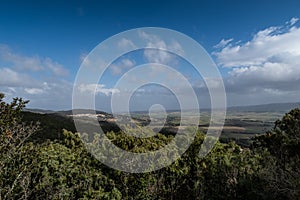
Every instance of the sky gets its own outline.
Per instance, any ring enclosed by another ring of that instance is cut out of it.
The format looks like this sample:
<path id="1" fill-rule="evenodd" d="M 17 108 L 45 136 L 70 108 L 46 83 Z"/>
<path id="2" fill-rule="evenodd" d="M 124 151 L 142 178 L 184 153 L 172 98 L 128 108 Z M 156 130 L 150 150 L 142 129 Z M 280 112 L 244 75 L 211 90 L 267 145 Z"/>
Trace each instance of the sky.
<path id="1" fill-rule="evenodd" d="M 72 93 L 76 76 L 83 61 L 96 46 L 110 37 L 127 30 L 144 27 L 159 27 L 174 30 L 184 34 L 201 44 L 216 64 L 222 76 L 226 92 L 228 106 L 249 105 L 283 102 L 300 102 L 300 21 L 300 1 L 255 1 L 225 0 L 199 1 L 160 1 L 156 0 L 132 1 L 113 1 L 0 1 L 0 92 L 5 93 L 7 101 L 16 96 L 31 100 L 28 107 L 35 108 L 57 110 L 66 110 L 72 108 Z M 137 51 L 125 55 L 114 61 L 99 83 L 78 86 L 85 92 L 92 92 L 96 90 L 97 109 L 110 111 L 111 96 L 120 91 L 113 86 L 121 76 L 137 65 L 149 62 L 159 62 L 163 64 L 170 65 L 184 75 L 190 82 L 200 100 L 200 107 L 209 107 L 209 99 L 205 97 L 207 93 L 203 87 L 203 80 L 184 59 L 150 51 Z M 178 101 L 172 92 L 167 88 L 150 85 L 139 88 L 134 94 L 130 102 L 130 106 L 134 110 L 144 110 L 155 104 L 165 105 L 167 109 L 177 109 Z M 179 51 L 183 45 L 177 42 L 169 43 L 156 35 L 145 32 L 143 36 L 154 48 L 169 47 Z M 131 45 L 130 41 L 123 40 L 124 44 Z M 175 83 L 180 88 L 180 80 Z"/>

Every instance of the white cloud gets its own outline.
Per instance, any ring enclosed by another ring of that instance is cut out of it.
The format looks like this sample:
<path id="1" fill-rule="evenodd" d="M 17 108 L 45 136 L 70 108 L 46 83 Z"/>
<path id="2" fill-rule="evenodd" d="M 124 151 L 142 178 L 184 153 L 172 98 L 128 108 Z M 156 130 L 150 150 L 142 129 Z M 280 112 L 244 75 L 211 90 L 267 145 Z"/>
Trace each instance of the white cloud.
<path id="1" fill-rule="evenodd" d="M 111 64 L 110 69 L 113 75 L 121 75 L 122 73 L 122 68 L 116 65 L 112 65 Z"/>
<path id="2" fill-rule="evenodd" d="M 122 49 L 123 50 L 127 50 L 132 48 L 136 48 L 136 46 L 131 40 L 124 38 L 122 38 L 118 43 L 118 48 Z"/>
<path id="3" fill-rule="evenodd" d="M 31 57 L 18 54 L 13 52 L 7 45 L 1 44 L 0 45 L 0 61 L 4 63 L 14 69 L 20 71 L 28 71 L 41 72 L 41 71 L 45 72 L 49 70 L 55 75 L 61 76 L 65 76 L 68 75 L 68 70 L 66 69 L 60 64 L 51 60 L 50 58 L 41 58 L 38 56 L 33 56 Z"/>
<path id="4" fill-rule="evenodd" d="M 72 95 L 72 87 L 73 89 L 72 83 L 67 82 L 62 80 L 54 80 L 50 82 L 43 82 L 35 80 L 35 84 L 20 86 L 13 87 L 15 86 L 9 87 L 0 85 L 0 92 L 3 92 L 6 96 L 6 100 L 9 101 L 13 98 L 17 96 L 26 99 L 30 100 L 28 107 L 34 108 L 49 109 L 58 110 L 67 109 L 71 109 Z"/>
<path id="5" fill-rule="evenodd" d="M 172 54 L 171 56 L 168 52 L 161 50 L 151 49 L 148 49 L 144 50 L 144 55 L 148 62 L 155 63 L 167 64 L 172 61 Z"/>
<path id="6" fill-rule="evenodd" d="M 184 51 L 182 47 L 177 41 L 173 40 L 168 46 L 168 49 L 172 50 L 172 51 L 181 56 L 184 56 Z"/>
<path id="7" fill-rule="evenodd" d="M 24 91 L 28 94 L 32 95 L 36 95 L 48 93 L 50 94 L 54 92 L 55 91 L 52 91 L 57 89 L 57 87 L 65 88 L 67 84 L 62 82 L 60 84 L 54 83 L 49 83 L 45 82 L 41 83 L 41 81 L 39 84 L 34 87 L 26 88 L 24 88 Z"/>
<path id="8" fill-rule="evenodd" d="M 78 88 L 81 93 L 86 93 L 84 92 L 99 94 L 101 93 L 106 95 L 107 96 L 108 96 L 115 93 L 119 93 L 119 90 L 114 88 L 105 88 L 105 85 L 101 84 L 80 84 L 78 87 Z"/>
<path id="9" fill-rule="evenodd" d="M 233 38 L 228 39 L 226 40 L 227 39 L 222 39 L 218 44 L 213 47 L 215 48 L 223 48 L 229 44 L 229 43 L 233 41 Z"/>
<path id="10" fill-rule="evenodd" d="M 23 56 L 13 53 L 10 48 L 6 45 L 2 44 L 0 44 L 0 58 L 1 60 L 12 64 L 15 68 L 25 70 L 38 71 L 43 70 L 43 67 L 41 61 L 37 56 L 31 57 Z"/>
<path id="11" fill-rule="evenodd" d="M 168 43 L 160 38 L 159 36 L 151 34 L 149 34 L 143 31 L 139 31 L 139 37 L 145 40 L 147 43 L 146 47 L 151 49 L 145 49 L 144 52 L 144 56 L 147 60 L 148 62 L 166 64 L 172 64 L 177 63 L 176 60 L 176 56 L 172 54 L 167 52 L 168 51 L 174 52 L 174 53 L 179 55 L 182 56 L 184 55 L 184 51 L 180 44 L 176 41 L 172 41 Z"/>
<path id="12" fill-rule="evenodd" d="M 26 93 L 35 95 L 36 94 L 41 94 L 45 92 L 41 89 L 39 88 L 26 88 L 24 89 Z"/>
<path id="13" fill-rule="evenodd" d="M 300 28 L 294 25 L 298 20 L 297 18 L 293 18 L 283 26 L 270 27 L 257 32 L 252 38 L 252 39 L 241 44 L 233 44 L 231 40 L 228 44 L 224 41 L 225 46 L 218 51 L 213 52 L 217 59 L 217 62 L 223 67 L 229 68 L 228 76 L 224 78 L 226 88 L 228 93 L 233 93 L 249 97 L 249 104 L 252 101 L 257 103 L 254 98 L 260 99 L 261 103 L 265 103 L 264 99 L 268 100 L 269 102 L 280 101 L 285 98 L 288 101 L 299 101 L 300 81 Z M 287 99 L 287 93 L 292 99 Z"/>
<path id="14" fill-rule="evenodd" d="M 299 20 L 299 18 L 297 18 L 293 17 L 288 23 L 292 26 L 298 22 Z"/>
<path id="15" fill-rule="evenodd" d="M 127 58 L 126 58 L 124 59 L 123 59 L 115 64 L 112 64 L 109 68 L 111 71 L 113 75 L 120 75 L 122 74 L 124 70 L 130 69 L 132 67 L 136 65 L 135 61 Z"/>
<path id="16" fill-rule="evenodd" d="M 46 58 L 44 61 L 44 65 L 49 68 L 52 72 L 53 73 L 58 76 L 67 76 L 68 74 L 68 70 L 67 70 L 60 64 L 56 62 L 53 62 L 50 58 Z"/>
<path id="17" fill-rule="evenodd" d="M 79 57 L 80 62 L 83 62 L 88 55 L 88 53 L 81 53 Z"/>
<path id="18" fill-rule="evenodd" d="M 7 96 L 12 96 L 17 93 L 16 89 L 12 87 L 1 87 L 0 85 L 0 92 L 5 94 Z"/>
<path id="19" fill-rule="evenodd" d="M 68 71 L 60 64 L 47 57 L 45 59 L 38 56 L 28 56 L 19 54 L 14 52 L 6 45 L 0 45 L 0 91 L 6 95 L 7 102 L 16 96 L 31 100 L 30 101 L 29 107 L 49 109 L 62 109 L 71 108 L 72 84 L 64 80 L 63 77 L 67 75 Z"/>
<path id="20" fill-rule="evenodd" d="M 31 86 L 37 83 L 35 81 L 30 77 L 28 75 L 17 72 L 16 71 L 9 68 L 0 68 L 0 86 L 12 87 L 27 86 Z"/>
<path id="21" fill-rule="evenodd" d="M 225 67 L 231 67 L 250 66 L 254 65 L 259 66 L 266 62 L 270 62 L 272 58 L 277 57 L 283 55 L 288 55 L 295 56 L 300 55 L 300 28 L 294 26 L 285 31 L 283 29 L 287 27 L 271 27 L 261 31 L 255 34 L 253 38 L 249 41 L 241 45 L 229 45 L 223 48 L 219 51 L 213 53 L 217 58 L 219 64 Z"/>
<path id="22" fill-rule="evenodd" d="M 122 65 L 123 65 L 128 68 L 129 67 L 131 67 L 135 65 L 135 62 L 132 60 L 128 59 L 124 59 L 121 61 Z"/>

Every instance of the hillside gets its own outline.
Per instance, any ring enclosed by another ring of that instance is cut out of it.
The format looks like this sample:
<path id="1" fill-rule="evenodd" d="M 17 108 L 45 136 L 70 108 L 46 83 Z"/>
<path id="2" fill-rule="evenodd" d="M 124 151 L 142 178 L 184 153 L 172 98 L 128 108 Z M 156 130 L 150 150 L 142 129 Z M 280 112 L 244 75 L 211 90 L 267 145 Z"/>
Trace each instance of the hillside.
<path id="1" fill-rule="evenodd" d="M 291 103 L 279 103 L 263 104 L 259 105 L 241 106 L 236 106 L 230 107 L 229 106 L 228 111 L 234 111 L 253 112 L 286 112 L 294 108 L 300 107 L 300 102 L 293 102 Z"/>

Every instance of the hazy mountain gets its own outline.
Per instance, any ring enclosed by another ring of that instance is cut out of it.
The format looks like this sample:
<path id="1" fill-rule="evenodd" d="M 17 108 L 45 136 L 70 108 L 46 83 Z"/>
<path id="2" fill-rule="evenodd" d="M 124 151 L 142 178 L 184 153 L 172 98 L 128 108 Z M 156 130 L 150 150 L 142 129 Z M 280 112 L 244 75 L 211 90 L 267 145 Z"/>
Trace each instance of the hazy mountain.
<path id="1" fill-rule="evenodd" d="M 81 109 L 67 110 L 57 111 L 49 110 L 37 109 L 27 108 L 23 110 L 34 113 L 47 114 L 52 114 L 54 113 L 62 115 L 73 115 L 74 113 L 77 114 L 95 114 L 95 111 L 90 109 Z M 96 114 L 97 114 L 112 115 L 103 111 L 100 111 L 96 110 Z"/>
<path id="2" fill-rule="evenodd" d="M 51 113 L 55 113 L 57 111 L 49 110 L 39 109 L 29 108 L 25 108 L 24 111 L 26 111 L 34 113 L 46 114 L 49 113 L 47 114 Z"/>
<path id="3" fill-rule="evenodd" d="M 294 102 L 292 103 L 275 103 L 258 105 L 242 106 L 238 106 L 230 107 L 229 106 L 228 111 L 232 111 L 249 112 L 287 112 L 292 109 L 297 107 L 300 108 L 300 102 Z"/>
<path id="4" fill-rule="evenodd" d="M 236 106 L 228 107 L 227 110 L 230 111 L 251 112 L 287 112 L 292 109 L 297 107 L 300 108 L 300 102 L 293 102 L 291 103 L 278 103 L 264 104 L 258 105 L 240 106 Z M 72 110 L 54 111 L 50 110 L 34 109 L 25 109 L 25 111 L 29 111 L 29 112 L 45 114 L 55 113 L 63 115 L 81 114 L 95 114 L 95 111 L 90 109 L 76 109 Z M 110 115 L 112 114 L 102 111 L 100 111 L 96 110 L 96 114 Z M 178 112 L 181 110 L 170 110 L 168 112 Z M 135 113 L 144 113 L 148 111 L 139 111 L 137 112 L 132 112 Z M 201 111 L 209 111 L 209 109 L 201 109 Z"/>

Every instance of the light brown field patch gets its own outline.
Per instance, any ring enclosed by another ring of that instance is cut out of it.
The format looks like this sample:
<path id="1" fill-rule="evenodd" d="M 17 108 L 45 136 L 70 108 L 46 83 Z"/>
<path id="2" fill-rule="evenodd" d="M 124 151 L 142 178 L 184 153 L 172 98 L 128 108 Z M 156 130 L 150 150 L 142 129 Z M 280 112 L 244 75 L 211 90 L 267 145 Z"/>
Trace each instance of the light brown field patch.
<path id="1" fill-rule="evenodd" d="M 225 126 L 224 125 L 223 130 L 228 130 L 241 131 L 245 131 L 246 129 L 244 127 L 232 126 Z M 201 127 L 202 129 L 207 130 L 209 128 L 213 130 L 217 130 L 221 128 L 218 126 L 211 126 L 209 127 Z"/>

